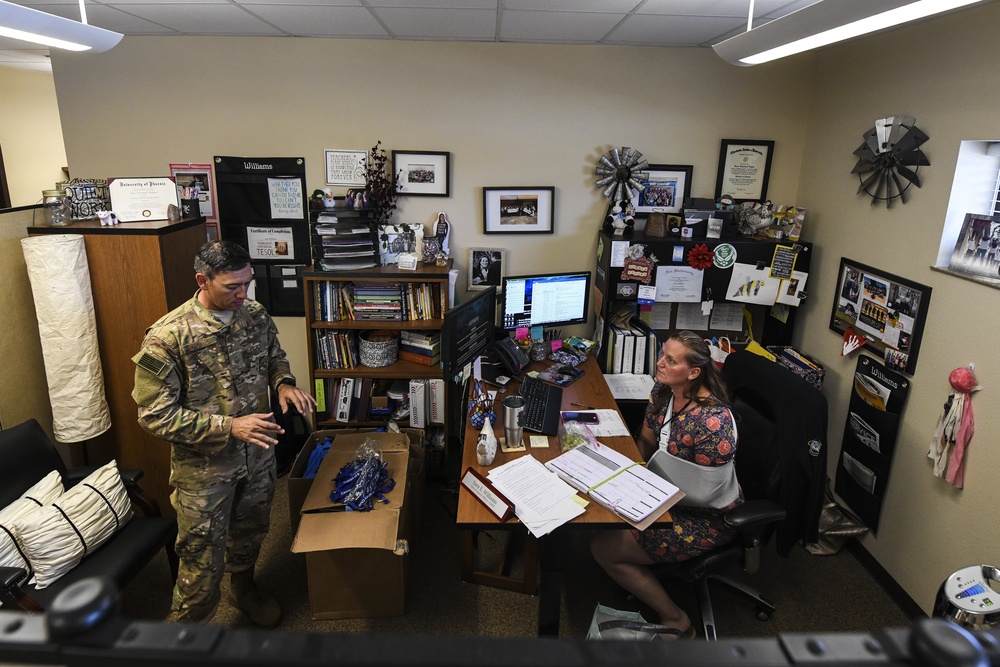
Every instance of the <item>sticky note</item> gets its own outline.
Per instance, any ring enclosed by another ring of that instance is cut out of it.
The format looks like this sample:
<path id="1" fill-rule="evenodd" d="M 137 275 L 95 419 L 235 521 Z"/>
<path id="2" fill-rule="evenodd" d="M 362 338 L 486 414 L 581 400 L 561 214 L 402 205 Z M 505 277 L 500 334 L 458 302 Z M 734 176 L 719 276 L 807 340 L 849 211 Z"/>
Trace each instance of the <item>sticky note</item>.
<path id="1" fill-rule="evenodd" d="M 552 341 L 551 342 L 551 347 L 553 351 L 560 349 L 563 345 L 563 343 L 561 339 L 556 339 Z"/>
<path id="2" fill-rule="evenodd" d="M 529 333 L 528 328 L 524 327 L 520 327 L 515 330 L 515 340 L 524 340 L 528 337 Z"/>
<path id="3" fill-rule="evenodd" d="M 543 339 L 544 335 L 544 330 L 543 326 L 539 325 L 531 326 L 531 340 L 539 340 Z"/>

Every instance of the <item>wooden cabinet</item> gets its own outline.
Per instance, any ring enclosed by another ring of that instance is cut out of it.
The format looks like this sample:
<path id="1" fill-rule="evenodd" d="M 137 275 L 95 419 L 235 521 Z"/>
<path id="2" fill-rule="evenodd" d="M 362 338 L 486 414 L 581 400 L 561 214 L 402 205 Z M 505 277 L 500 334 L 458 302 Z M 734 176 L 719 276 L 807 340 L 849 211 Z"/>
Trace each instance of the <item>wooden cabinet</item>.
<path id="1" fill-rule="evenodd" d="M 112 424 L 109 431 L 89 441 L 73 453 L 93 465 L 116 459 L 121 467 L 142 469 L 146 473 L 141 484 L 157 501 L 165 514 L 172 514 L 169 498 L 169 444 L 147 434 L 137 423 L 137 408 L 132 396 L 135 366 L 131 359 L 140 349 L 147 328 L 162 316 L 191 297 L 197 289 L 193 266 L 194 255 L 207 240 L 204 218 L 173 221 L 135 222 L 102 228 L 97 221 L 78 221 L 67 227 L 34 226 L 28 228 L 29 235 L 58 234 L 83 234 L 89 266 L 105 388 Z"/>
<path id="2" fill-rule="evenodd" d="M 629 237 L 616 237 L 602 230 L 599 240 L 600 253 L 597 267 L 595 283 L 599 296 L 595 308 L 603 323 L 602 350 L 609 350 L 609 324 L 615 312 L 620 309 L 638 313 L 638 291 L 641 281 L 624 274 L 621 258 L 627 255 L 626 248 L 637 244 L 645 246 L 644 256 L 655 255 L 658 267 L 670 266 L 689 267 L 686 260 L 691 247 L 702 243 L 714 250 L 720 245 L 728 244 L 735 253 L 735 262 L 742 265 L 771 266 L 777 249 L 794 254 L 794 271 L 808 273 L 812 254 L 812 243 L 781 240 L 753 240 L 746 237 L 718 239 L 683 239 L 675 237 L 647 237 L 640 231 Z M 771 306 L 759 304 L 742 304 L 752 316 L 754 339 L 762 345 L 790 345 L 796 318 L 796 307 L 788 307 L 786 311 L 772 313 Z M 726 301 L 734 268 L 731 264 L 723 268 L 714 265 L 704 270 L 701 288 L 701 302 L 712 300 L 717 304 Z M 735 343 L 745 340 L 742 332 L 706 329 L 698 332 L 707 335 L 726 335 Z M 681 327 L 676 327 L 678 303 L 674 303 L 668 326 L 656 328 L 658 334 Z M 603 370 L 608 371 L 604 355 L 601 355 Z M 657 272 L 654 267 L 651 284 L 655 285 Z M 776 318 L 775 314 L 781 314 L 783 319 Z M 748 323 L 744 320 L 744 330 Z"/>
<path id="3" fill-rule="evenodd" d="M 316 429 L 379 426 L 391 420 L 402 426 L 410 426 L 409 416 L 371 415 L 371 408 L 394 381 L 403 381 L 408 391 L 410 380 L 434 380 L 440 423 L 432 423 L 430 405 L 431 395 L 430 386 L 424 395 L 426 422 L 425 430 L 439 428 L 443 436 L 440 442 L 444 449 L 436 463 L 443 466 L 448 441 L 446 411 L 448 383 L 444 381 L 439 359 L 428 357 L 429 365 L 399 358 L 388 366 L 365 366 L 360 358 L 361 337 L 376 331 L 402 336 L 405 332 L 415 332 L 432 336 L 439 335 L 448 306 L 449 274 L 452 264 L 450 259 L 446 267 L 419 264 L 415 271 L 401 270 L 395 265 L 348 271 L 316 271 L 315 266 L 303 276 L 311 386 L 318 397 L 322 394 L 325 410 L 317 410 Z M 356 393 L 347 413 L 338 419 L 336 400 L 346 387 L 342 381 L 346 378 L 357 384 L 349 388 Z M 382 297 L 366 298 L 365 290 Z"/>

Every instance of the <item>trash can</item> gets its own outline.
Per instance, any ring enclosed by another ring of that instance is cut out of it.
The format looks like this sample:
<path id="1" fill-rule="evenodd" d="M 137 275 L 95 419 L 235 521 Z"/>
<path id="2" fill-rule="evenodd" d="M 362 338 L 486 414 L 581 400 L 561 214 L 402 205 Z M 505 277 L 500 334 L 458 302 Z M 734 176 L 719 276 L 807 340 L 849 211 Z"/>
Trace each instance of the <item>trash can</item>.
<path id="1" fill-rule="evenodd" d="M 971 565 L 958 570 L 948 577 L 940 588 L 934 605 L 933 616 L 943 618 L 968 629 L 976 629 L 1000 627 L 1000 569 L 987 565 Z"/>

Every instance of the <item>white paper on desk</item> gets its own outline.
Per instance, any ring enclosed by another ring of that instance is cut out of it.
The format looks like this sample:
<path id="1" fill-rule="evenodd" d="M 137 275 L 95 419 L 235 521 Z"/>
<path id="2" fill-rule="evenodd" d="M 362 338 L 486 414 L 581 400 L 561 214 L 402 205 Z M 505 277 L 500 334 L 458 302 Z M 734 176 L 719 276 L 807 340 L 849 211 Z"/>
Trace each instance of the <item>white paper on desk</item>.
<path id="1" fill-rule="evenodd" d="M 681 330 L 704 331 L 709 328 L 709 314 L 704 314 L 702 310 L 701 303 L 680 303 L 677 308 L 676 329 Z"/>
<path id="2" fill-rule="evenodd" d="M 655 284 L 656 288 L 656 302 L 701 302 L 702 287 L 704 271 L 687 266 L 661 266 L 657 267 Z"/>
<path id="3" fill-rule="evenodd" d="M 550 512 L 562 502 L 575 494 L 575 490 L 546 469 L 544 465 L 529 454 L 491 470 L 488 474 L 489 481 L 515 505 L 515 512 L 520 519 L 522 511 L 539 518 L 548 517 Z"/>
<path id="4" fill-rule="evenodd" d="M 654 386 L 654 379 L 648 375 L 628 374 L 606 374 L 604 378 L 615 400 L 647 400 Z"/>
<path id="5" fill-rule="evenodd" d="M 600 409 L 596 410 L 585 410 L 580 412 L 591 412 L 598 415 L 599 423 L 595 424 L 585 424 L 593 435 L 597 437 L 614 436 L 626 436 L 630 435 L 627 427 L 622 420 L 618 412 L 613 409 Z"/>

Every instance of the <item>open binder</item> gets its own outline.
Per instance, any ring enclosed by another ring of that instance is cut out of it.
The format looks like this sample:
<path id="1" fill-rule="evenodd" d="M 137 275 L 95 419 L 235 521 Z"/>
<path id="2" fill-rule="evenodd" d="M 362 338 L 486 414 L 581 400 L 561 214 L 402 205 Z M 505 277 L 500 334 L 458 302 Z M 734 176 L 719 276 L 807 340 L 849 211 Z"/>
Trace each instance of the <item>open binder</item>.
<path id="1" fill-rule="evenodd" d="M 633 461 L 610 447 L 588 443 L 572 449 L 547 463 L 546 467 L 559 475 L 563 480 L 639 530 L 644 530 L 686 495 L 678 487 L 648 469 L 641 463 Z"/>

